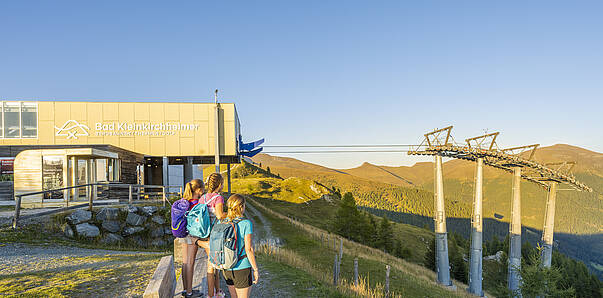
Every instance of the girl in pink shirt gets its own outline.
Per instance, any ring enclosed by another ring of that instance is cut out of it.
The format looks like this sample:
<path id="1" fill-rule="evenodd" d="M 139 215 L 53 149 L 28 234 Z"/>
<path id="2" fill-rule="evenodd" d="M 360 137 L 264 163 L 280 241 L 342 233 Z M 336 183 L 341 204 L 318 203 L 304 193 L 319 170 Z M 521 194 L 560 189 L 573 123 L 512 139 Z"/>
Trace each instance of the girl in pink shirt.
<path id="1" fill-rule="evenodd" d="M 213 223 L 216 219 L 220 220 L 226 217 L 226 215 L 223 210 L 224 202 L 224 198 L 218 193 L 222 192 L 224 179 L 220 173 L 211 173 L 207 180 L 206 187 L 207 193 L 199 198 L 199 203 L 205 203 L 209 207 L 210 219 Z M 217 297 L 221 298 L 225 297 L 224 292 L 220 290 L 220 286 L 219 284 L 220 280 L 218 275 L 212 264 L 208 260 L 207 264 L 208 266 L 207 273 L 208 297 Z M 199 246 L 204 248 L 209 257 L 209 238 L 195 240 L 195 243 Z"/>

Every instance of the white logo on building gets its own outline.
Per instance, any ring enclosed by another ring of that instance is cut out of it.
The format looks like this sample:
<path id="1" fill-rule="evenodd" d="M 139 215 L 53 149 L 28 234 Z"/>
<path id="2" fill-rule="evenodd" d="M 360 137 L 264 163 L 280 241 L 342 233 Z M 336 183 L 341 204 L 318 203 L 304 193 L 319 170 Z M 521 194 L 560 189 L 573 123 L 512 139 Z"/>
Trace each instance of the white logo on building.
<path id="1" fill-rule="evenodd" d="M 81 124 L 74 120 L 69 120 L 60 128 L 55 126 L 56 132 L 55 136 L 65 136 L 69 139 L 78 139 L 78 136 L 88 136 L 89 127 L 83 124 Z"/>

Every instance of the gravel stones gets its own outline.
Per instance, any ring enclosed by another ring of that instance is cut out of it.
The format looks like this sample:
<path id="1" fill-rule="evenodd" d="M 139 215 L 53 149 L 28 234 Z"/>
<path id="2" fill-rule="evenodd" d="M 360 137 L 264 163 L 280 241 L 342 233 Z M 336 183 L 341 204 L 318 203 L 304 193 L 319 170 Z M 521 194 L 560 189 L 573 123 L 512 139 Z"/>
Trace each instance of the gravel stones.
<path id="1" fill-rule="evenodd" d="M 128 215 L 126 219 L 126 223 L 133 226 L 139 226 L 143 224 L 146 220 L 146 217 L 138 215 L 134 213 L 128 213 Z"/>
<path id="2" fill-rule="evenodd" d="M 142 247 L 146 248 L 148 245 L 146 241 L 140 236 L 138 235 L 136 235 L 129 238 L 129 240 L 133 242 L 136 246 L 141 247 Z"/>
<path id="3" fill-rule="evenodd" d="M 129 205 L 129 206 L 123 208 L 123 210 L 130 213 L 134 213 L 138 212 L 139 208 L 136 206 Z"/>
<path id="4" fill-rule="evenodd" d="M 156 247 L 162 247 L 166 245 L 167 245 L 167 241 L 164 240 L 160 238 L 156 238 L 151 241 L 150 245 Z"/>
<path id="5" fill-rule="evenodd" d="M 158 208 L 155 206 L 144 206 L 146 207 L 142 207 L 142 213 L 147 214 L 145 215 L 151 216 L 156 212 L 158 211 Z"/>
<path id="6" fill-rule="evenodd" d="M 142 227 L 136 226 L 134 227 L 126 227 L 123 232 L 122 235 L 125 237 L 129 236 L 133 234 L 138 233 L 144 230 L 144 228 Z"/>
<path id="7" fill-rule="evenodd" d="M 120 243 L 124 241 L 124 238 L 121 236 L 117 234 L 111 233 L 109 233 L 105 235 L 101 241 L 102 243 L 107 244 L 113 244 Z"/>
<path id="8" fill-rule="evenodd" d="M 82 223 L 75 226 L 76 233 L 80 236 L 91 238 L 99 236 L 100 234 L 98 227 L 89 223 Z"/>
<path id="9" fill-rule="evenodd" d="M 164 234 L 167 235 L 172 235 L 171 227 L 164 227 Z"/>
<path id="10" fill-rule="evenodd" d="M 154 238 L 163 236 L 164 234 L 164 229 L 160 227 L 159 227 L 151 230 L 150 236 Z"/>
<path id="11" fill-rule="evenodd" d="M 98 221 L 115 220 L 118 218 L 118 214 L 119 210 L 116 208 L 103 208 L 96 214 L 96 218 Z"/>
<path id="12" fill-rule="evenodd" d="M 74 238 L 74 232 L 70 225 L 68 224 L 64 224 L 62 228 L 63 231 L 66 237 L 67 236 L 69 238 Z"/>
<path id="13" fill-rule="evenodd" d="M 107 220 L 102 223 L 102 227 L 103 229 L 112 233 L 114 233 L 118 232 L 121 228 L 120 223 L 117 221 L 111 220 Z"/>
<path id="14" fill-rule="evenodd" d="M 151 220 L 152 221 L 155 223 L 160 224 L 158 225 L 163 225 L 165 223 L 165 219 L 162 217 L 158 215 L 156 215 L 152 217 Z"/>
<path id="15" fill-rule="evenodd" d="M 79 210 L 74 211 L 73 213 L 66 217 L 66 218 L 71 224 L 76 225 L 91 220 L 93 214 L 89 211 L 79 209 Z"/>

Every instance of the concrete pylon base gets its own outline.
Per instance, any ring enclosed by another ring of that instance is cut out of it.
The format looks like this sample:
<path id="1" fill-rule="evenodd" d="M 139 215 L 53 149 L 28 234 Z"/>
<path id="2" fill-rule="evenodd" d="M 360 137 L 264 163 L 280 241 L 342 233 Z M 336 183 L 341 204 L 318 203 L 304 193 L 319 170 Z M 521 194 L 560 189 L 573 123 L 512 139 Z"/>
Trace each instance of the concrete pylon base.
<path id="1" fill-rule="evenodd" d="M 518 292 L 520 287 L 521 282 L 521 278 L 519 272 L 521 268 L 521 234 L 512 234 L 510 238 L 510 246 L 508 276 L 508 289 L 514 292 Z"/>
<path id="2" fill-rule="evenodd" d="M 552 252 L 553 248 L 552 245 L 548 244 L 544 244 L 542 247 L 541 256 L 542 262 L 542 266 L 545 267 L 549 267 L 551 266 L 552 256 Z"/>
<path id="3" fill-rule="evenodd" d="M 436 259 L 437 281 L 438 283 L 445 286 L 453 286 L 450 277 L 449 261 L 447 241 L 447 233 L 436 233 Z"/>
<path id="4" fill-rule="evenodd" d="M 469 285 L 468 292 L 474 295 L 482 297 L 484 294 L 482 288 L 482 233 L 472 228 L 471 243 L 470 259 L 469 266 L 470 266 Z"/>

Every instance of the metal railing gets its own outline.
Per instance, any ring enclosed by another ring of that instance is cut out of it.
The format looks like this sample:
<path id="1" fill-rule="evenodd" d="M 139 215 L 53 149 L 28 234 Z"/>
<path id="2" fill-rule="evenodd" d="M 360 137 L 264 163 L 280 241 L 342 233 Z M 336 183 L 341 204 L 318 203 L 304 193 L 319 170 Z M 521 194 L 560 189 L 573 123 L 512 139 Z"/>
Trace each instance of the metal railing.
<path id="1" fill-rule="evenodd" d="M 165 208 L 166 202 L 170 204 L 167 198 L 171 194 L 182 195 L 182 187 L 174 186 L 152 185 L 127 184 L 119 183 L 106 183 L 93 183 L 32 192 L 15 194 L 15 210 L 12 223 L 13 230 L 17 228 L 19 220 L 34 217 L 57 213 L 72 209 L 82 208 L 87 206 L 91 212 L 94 205 L 107 205 L 115 202 L 109 199 L 99 199 L 98 195 L 99 187 L 106 187 L 108 192 L 112 189 L 128 189 L 128 204 L 156 202 L 161 202 Z M 28 196 L 41 195 L 40 206 L 44 209 L 44 198 L 46 194 L 51 194 L 54 192 L 64 192 L 63 201 L 54 201 L 51 203 L 64 203 L 64 207 L 23 216 L 20 215 L 22 206 L 23 198 Z M 78 204 L 79 196 L 79 189 L 86 187 L 86 197 L 87 203 Z M 141 200 L 142 196 L 150 197 L 154 195 L 161 196 L 160 200 Z M 73 196 L 75 205 L 70 206 L 70 194 L 73 189 Z M 180 192 L 168 192 L 175 187 Z M 159 191 L 154 192 L 145 190 L 159 189 Z M 134 203 L 134 195 L 137 199 Z"/>

